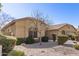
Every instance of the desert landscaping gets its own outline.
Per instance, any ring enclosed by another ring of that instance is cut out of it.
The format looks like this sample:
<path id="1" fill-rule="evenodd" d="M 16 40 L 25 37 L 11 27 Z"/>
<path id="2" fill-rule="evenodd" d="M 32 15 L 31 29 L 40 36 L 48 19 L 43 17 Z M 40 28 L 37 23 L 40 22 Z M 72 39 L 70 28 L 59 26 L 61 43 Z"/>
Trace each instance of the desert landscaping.
<path id="1" fill-rule="evenodd" d="M 56 45 L 58 44 L 56 42 L 52 42 L 50 39 L 50 41 L 45 43 L 43 41 L 41 46 L 40 43 L 36 43 L 31 45 L 29 44 L 25 45 L 27 44 L 22 44 L 18 46 L 17 46 L 13 49 L 16 50 L 24 51 L 25 55 L 28 56 L 79 56 L 79 50 L 76 50 L 72 47 L 74 46 L 69 46 L 65 44 L 64 46 L 60 45 Z M 74 45 L 70 42 L 71 43 L 68 42 L 67 44 L 71 44 Z"/>
<path id="2" fill-rule="evenodd" d="M 67 8 L 67 5 L 69 5 L 68 7 L 72 8 L 70 7 L 73 5 L 65 4 L 60 5 L 62 4 L 25 4 L 27 3 L 21 4 L 10 4 L 0 3 L 0 56 L 79 56 L 79 25 L 78 20 L 79 18 L 79 14 L 74 14 L 76 13 L 75 11 L 79 12 L 79 10 L 74 8 L 69 10 L 69 8 Z M 12 8 L 16 6 L 18 8 Z M 12 14 L 9 15 L 8 12 Z M 76 5 L 77 7 L 78 9 L 78 5 Z M 53 22 L 54 20 L 55 22 L 55 23 Z M 51 7 L 46 7 L 49 6 Z M 36 8 L 39 7 L 38 9 Z M 13 15 L 15 16 L 10 16 Z M 6 6 L 7 4 L 7 8 Z M 77 21 L 75 21 L 76 19 Z M 60 7 L 62 8 L 59 8 Z M 43 8 L 45 9 L 42 9 Z M 72 13 L 73 12 L 75 13 Z"/>

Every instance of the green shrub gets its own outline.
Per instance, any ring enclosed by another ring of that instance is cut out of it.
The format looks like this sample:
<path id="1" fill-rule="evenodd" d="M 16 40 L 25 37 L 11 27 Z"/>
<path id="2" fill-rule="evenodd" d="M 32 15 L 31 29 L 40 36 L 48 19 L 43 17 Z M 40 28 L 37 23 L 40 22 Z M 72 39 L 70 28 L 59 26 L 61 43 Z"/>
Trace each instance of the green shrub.
<path id="1" fill-rule="evenodd" d="M 32 37 L 28 37 L 28 39 L 27 37 L 25 43 L 27 44 L 31 44 L 35 43 L 35 41 Z"/>
<path id="2" fill-rule="evenodd" d="M 71 40 L 75 40 L 75 37 L 73 36 L 72 35 Z"/>
<path id="3" fill-rule="evenodd" d="M 78 37 L 79 38 L 77 35 L 76 37 L 76 41 L 79 41 Z"/>
<path id="4" fill-rule="evenodd" d="M 79 44 L 75 44 L 74 47 L 75 49 L 79 50 Z"/>
<path id="5" fill-rule="evenodd" d="M 4 54 L 5 53 L 6 54 L 12 50 L 16 44 L 16 38 L 12 37 L 13 36 L 8 36 L 0 35 L 0 43 L 2 46 L 2 53 Z"/>
<path id="6" fill-rule="evenodd" d="M 8 56 L 24 56 L 25 55 L 23 51 L 12 50 L 9 54 L 8 52 Z"/>
<path id="7" fill-rule="evenodd" d="M 70 35 L 68 36 L 72 39 L 70 40 L 77 40 L 78 38 L 78 36 L 76 35 Z"/>
<path id="8" fill-rule="evenodd" d="M 71 40 L 75 40 L 76 37 L 72 35 L 69 35 L 69 38 L 71 38 Z"/>
<path id="9" fill-rule="evenodd" d="M 16 45 L 20 45 L 20 44 L 24 43 L 25 39 L 26 38 L 17 38 L 17 40 Z"/>
<path id="10" fill-rule="evenodd" d="M 41 41 L 44 42 L 48 42 L 48 38 L 49 37 L 45 36 L 41 38 Z"/>
<path id="11" fill-rule="evenodd" d="M 59 45 L 63 45 L 68 39 L 68 36 L 64 35 L 60 35 L 59 37 L 58 35 L 58 43 Z"/>

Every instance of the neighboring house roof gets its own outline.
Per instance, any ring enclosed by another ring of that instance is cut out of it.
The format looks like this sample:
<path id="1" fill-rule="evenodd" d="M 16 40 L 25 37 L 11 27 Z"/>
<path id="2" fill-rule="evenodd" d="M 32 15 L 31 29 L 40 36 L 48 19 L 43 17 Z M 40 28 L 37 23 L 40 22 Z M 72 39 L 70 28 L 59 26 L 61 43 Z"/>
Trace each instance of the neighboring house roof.
<path id="1" fill-rule="evenodd" d="M 22 20 L 20 21 L 25 20 L 36 20 L 36 18 L 32 17 L 25 17 L 23 18 L 15 19 L 10 22 L 4 26 L 1 30 L 2 30 L 8 27 L 12 24 L 13 24 L 17 21 L 18 21 Z M 46 25 L 48 25 L 46 23 L 41 20 L 37 20 Z"/>
<path id="2" fill-rule="evenodd" d="M 49 29 L 47 30 L 58 30 L 64 26 L 66 25 L 71 26 L 76 30 L 76 28 L 72 25 L 64 23 L 62 24 L 58 24 L 49 26 Z"/>

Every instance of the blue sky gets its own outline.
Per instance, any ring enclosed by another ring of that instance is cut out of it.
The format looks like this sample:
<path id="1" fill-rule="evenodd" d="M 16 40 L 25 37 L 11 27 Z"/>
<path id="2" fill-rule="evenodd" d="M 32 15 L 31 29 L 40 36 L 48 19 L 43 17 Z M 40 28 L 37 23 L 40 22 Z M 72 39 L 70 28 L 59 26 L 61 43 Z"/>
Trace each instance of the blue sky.
<path id="1" fill-rule="evenodd" d="M 47 4 L 43 3 L 45 4 L 38 3 L 40 4 L 36 3 L 35 4 L 31 3 L 33 4 L 25 3 L 4 3 L 3 6 L 3 11 L 12 16 L 12 17 L 19 18 L 31 16 L 33 11 L 37 10 L 38 8 L 39 10 L 39 11 L 43 13 L 44 15 L 48 15 L 49 17 L 48 18 L 50 23 L 55 24 L 64 23 L 68 23 L 74 25 L 76 28 L 79 24 L 79 4 L 75 3 L 74 4 L 70 3 L 71 4 L 65 3 L 61 4 L 63 3 L 59 3 L 55 4 L 57 3 L 51 3 Z"/>

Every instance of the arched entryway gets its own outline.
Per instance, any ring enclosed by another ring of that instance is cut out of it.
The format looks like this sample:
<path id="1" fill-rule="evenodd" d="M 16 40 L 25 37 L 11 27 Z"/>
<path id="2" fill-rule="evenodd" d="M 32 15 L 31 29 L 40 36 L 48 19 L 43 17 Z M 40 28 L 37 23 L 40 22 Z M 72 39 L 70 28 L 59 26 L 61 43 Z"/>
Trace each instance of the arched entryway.
<path id="1" fill-rule="evenodd" d="M 37 38 L 38 34 L 37 36 L 37 28 L 35 27 L 30 27 L 29 30 L 28 35 L 29 33 L 29 37 Z"/>

